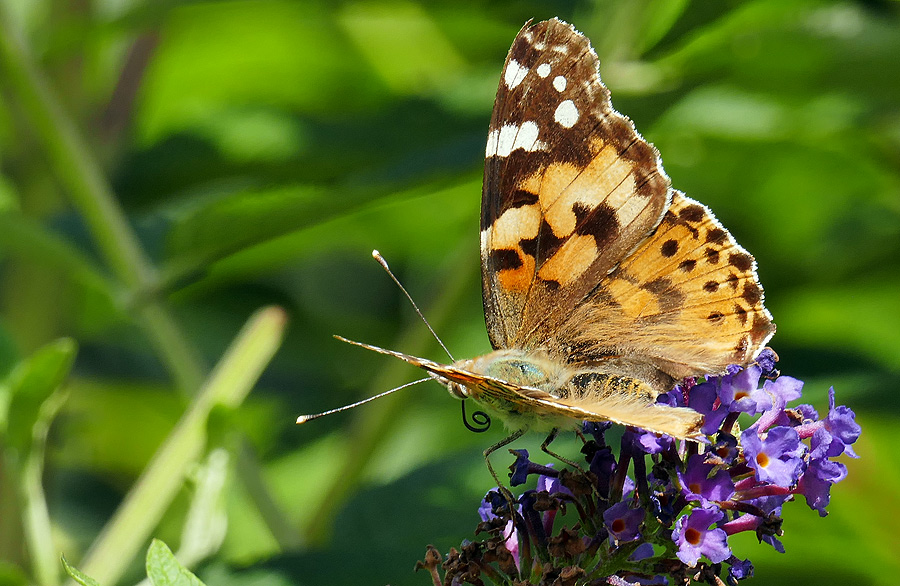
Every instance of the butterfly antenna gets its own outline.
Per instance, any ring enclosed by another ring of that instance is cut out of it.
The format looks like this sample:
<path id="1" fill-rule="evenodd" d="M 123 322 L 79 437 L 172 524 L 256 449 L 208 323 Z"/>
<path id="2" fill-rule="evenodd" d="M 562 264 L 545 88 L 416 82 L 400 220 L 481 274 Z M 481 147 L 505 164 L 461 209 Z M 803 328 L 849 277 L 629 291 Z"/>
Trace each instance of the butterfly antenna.
<path id="1" fill-rule="evenodd" d="M 319 413 L 299 416 L 296 421 L 297 425 L 328 415 L 348 410 L 388 395 L 411 386 L 427 381 L 432 380 L 430 376 L 411 382 L 407 383 L 389 390 L 351 404 Z"/>
<path id="2" fill-rule="evenodd" d="M 378 250 L 372 250 L 372 257 L 379 263 L 408 299 L 417 314 L 425 324 L 436 340 L 448 355 L 451 361 L 455 360 L 449 350 L 438 336 L 413 299 L 406 289 L 392 272 L 387 263 Z"/>

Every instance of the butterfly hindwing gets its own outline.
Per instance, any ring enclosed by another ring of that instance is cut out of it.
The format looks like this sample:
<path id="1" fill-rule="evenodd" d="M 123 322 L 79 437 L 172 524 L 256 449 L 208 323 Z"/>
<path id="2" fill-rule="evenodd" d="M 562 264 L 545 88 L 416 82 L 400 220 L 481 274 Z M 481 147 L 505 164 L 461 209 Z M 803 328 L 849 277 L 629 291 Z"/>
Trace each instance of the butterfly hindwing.
<path id="1" fill-rule="evenodd" d="M 755 261 L 720 224 L 706 206 L 676 192 L 671 206 L 655 233 L 617 267 L 576 310 L 559 330 L 550 346 L 557 349 L 578 348 L 577 358 L 568 350 L 567 361 L 587 360 L 597 356 L 633 356 L 649 362 L 674 378 L 721 372 L 730 364 L 745 364 L 755 357 L 774 333 L 773 319 L 763 304 L 763 292 L 757 277 Z"/>

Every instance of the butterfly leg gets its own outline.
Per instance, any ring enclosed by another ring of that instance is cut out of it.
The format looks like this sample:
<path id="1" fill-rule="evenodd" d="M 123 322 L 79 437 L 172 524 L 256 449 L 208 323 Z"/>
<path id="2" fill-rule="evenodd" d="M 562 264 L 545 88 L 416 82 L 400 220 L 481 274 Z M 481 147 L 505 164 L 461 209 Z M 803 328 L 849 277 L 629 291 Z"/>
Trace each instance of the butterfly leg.
<path id="1" fill-rule="evenodd" d="M 557 428 L 553 429 L 541 445 L 541 450 L 545 453 L 570 466 L 578 470 L 583 473 L 586 471 L 578 464 L 554 452 L 549 449 L 549 445 L 558 435 L 560 429 Z"/>
<path id="2" fill-rule="evenodd" d="M 490 455 L 497 450 L 511 443 L 519 438 L 525 433 L 525 429 L 520 429 L 492 446 L 483 451 L 483 455 L 488 469 L 494 480 L 510 507 L 510 514 L 513 515 L 515 510 L 514 505 L 515 500 L 512 494 L 501 482 L 490 461 Z"/>

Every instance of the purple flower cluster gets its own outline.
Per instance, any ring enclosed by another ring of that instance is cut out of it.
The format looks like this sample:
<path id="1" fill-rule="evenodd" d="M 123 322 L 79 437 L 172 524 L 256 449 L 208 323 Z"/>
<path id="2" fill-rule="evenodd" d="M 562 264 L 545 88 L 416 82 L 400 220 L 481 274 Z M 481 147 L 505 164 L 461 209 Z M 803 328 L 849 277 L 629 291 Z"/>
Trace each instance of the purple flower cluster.
<path id="1" fill-rule="evenodd" d="M 671 405 L 691 407 L 705 416 L 703 431 L 710 437 L 709 443 L 681 442 L 637 429 L 627 429 L 621 437 L 618 457 L 606 441 L 611 424 L 585 423 L 582 450 L 588 466 L 557 468 L 532 462 L 526 450 L 509 450 L 517 457 L 510 474 L 510 486 L 524 485 L 532 475 L 537 477 L 536 487 L 515 498 L 505 489 L 490 491 L 479 510 L 482 520 L 477 531 L 490 535 L 485 541 L 465 542 L 460 550 L 452 549 L 444 562 L 433 548 L 421 567 L 427 567 L 438 584 L 438 564 L 444 569 L 443 584 L 484 584 L 484 576 L 496 584 L 565 584 L 590 583 L 631 584 L 685 584 L 691 581 L 734 584 L 753 575 L 752 562 L 734 555 L 727 539 L 735 533 L 750 531 L 782 553 L 781 508 L 799 494 L 822 516 L 826 515 L 831 485 L 846 477 L 847 469 L 836 456 L 857 457 L 851 446 L 861 434 L 852 409 L 835 405 L 833 388 L 829 390 L 829 410 L 822 419 L 811 405 L 788 406 L 801 397 L 802 381 L 775 372 L 775 355 L 767 350 L 747 368 L 732 367 L 724 376 L 709 376 L 701 383 L 689 379 L 659 399 Z M 741 415 L 756 417 L 741 431 L 738 420 Z"/>

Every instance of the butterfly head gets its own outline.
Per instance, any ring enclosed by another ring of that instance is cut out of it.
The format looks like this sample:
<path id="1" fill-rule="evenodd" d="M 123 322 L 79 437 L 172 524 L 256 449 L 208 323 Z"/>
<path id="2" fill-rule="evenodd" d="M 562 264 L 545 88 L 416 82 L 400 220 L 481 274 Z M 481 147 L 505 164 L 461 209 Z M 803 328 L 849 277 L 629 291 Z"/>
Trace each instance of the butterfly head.
<path id="1" fill-rule="evenodd" d="M 502 349 L 471 359 L 455 361 L 451 366 L 432 370 L 426 368 L 433 379 L 446 387 L 451 395 L 459 399 L 473 398 L 477 400 L 482 397 L 485 383 L 490 380 L 525 389 L 539 389 L 548 392 L 558 389 L 565 378 L 566 370 L 561 364 L 538 353 L 515 349 Z"/>
<path id="2" fill-rule="evenodd" d="M 565 374 L 561 364 L 546 357 L 543 354 L 516 349 L 501 349 L 468 361 L 467 369 L 482 375 L 507 382 L 517 386 L 546 390 L 550 391 L 559 388 Z"/>
<path id="3" fill-rule="evenodd" d="M 434 380 L 447 388 L 448 391 L 451 396 L 457 399 L 464 400 L 468 398 L 470 394 L 466 386 L 455 381 L 444 377 L 439 374 L 432 372 L 428 372 L 429 376 Z M 461 361 L 465 363 L 470 361 Z"/>

